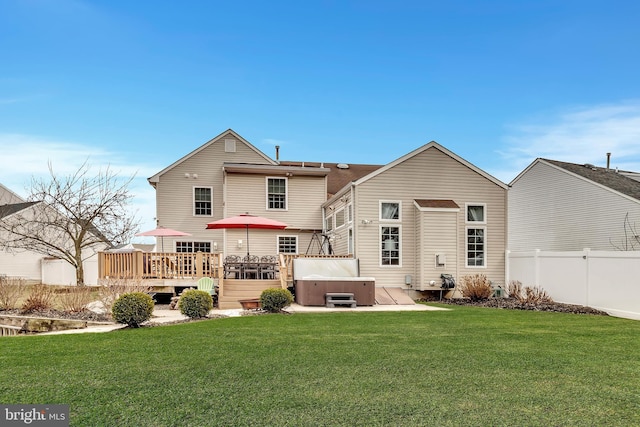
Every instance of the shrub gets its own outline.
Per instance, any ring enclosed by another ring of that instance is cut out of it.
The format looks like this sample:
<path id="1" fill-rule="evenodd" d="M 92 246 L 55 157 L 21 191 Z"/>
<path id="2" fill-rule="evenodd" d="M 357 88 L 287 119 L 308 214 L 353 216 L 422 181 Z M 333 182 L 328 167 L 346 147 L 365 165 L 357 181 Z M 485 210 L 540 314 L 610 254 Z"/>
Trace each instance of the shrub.
<path id="1" fill-rule="evenodd" d="M 260 300 L 262 309 L 269 312 L 276 313 L 282 311 L 282 309 L 288 306 L 293 303 L 293 297 L 290 291 L 286 289 L 278 288 L 270 288 L 265 290 L 261 293 Z"/>
<path id="2" fill-rule="evenodd" d="M 520 300 L 522 296 L 522 283 L 519 281 L 515 280 L 511 280 L 507 285 L 507 289 L 508 297 L 511 298 Z"/>
<path id="3" fill-rule="evenodd" d="M 87 311 L 87 306 L 92 300 L 92 288 L 85 286 L 79 286 L 81 287 L 66 288 L 63 292 L 58 294 L 58 300 L 62 309 L 67 312 L 76 313 Z"/>
<path id="4" fill-rule="evenodd" d="M 18 302 L 25 290 L 25 283 L 24 279 L 14 278 L 0 277 L 0 310 L 10 310 L 18 307 Z"/>
<path id="5" fill-rule="evenodd" d="M 477 274 L 472 276 L 463 276 L 461 285 L 460 286 L 460 291 L 464 297 L 469 298 L 473 301 L 485 300 L 491 297 L 493 293 L 491 283 L 484 274 Z"/>
<path id="6" fill-rule="evenodd" d="M 37 284 L 32 287 L 25 301 L 22 306 L 22 311 L 27 312 L 42 311 L 50 309 L 53 307 L 54 289 L 50 286 L 41 284 Z"/>
<path id="7" fill-rule="evenodd" d="M 126 324 L 131 327 L 137 328 L 144 322 L 150 319 L 153 311 L 154 305 L 153 299 L 148 294 L 140 292 L 124 293 L 113 303 L 112 312 L 113 319 L 118 323 Z"/>
<path id="8" fill-rule="evenodd" d="M 210 293 L 200 290 L 191 289 L 183 292 L 180 296 L 178 303 L 178 308 L 182 314 L 191 318 L 203 318 L 207 316 L 209 312 L 213 307 L 213 301 Z"/>
<path id="9" fill-rule="evenodd" d="M 527 286 L 523 288 L 521 282 L 517 281 L 510 281 L 508 287 L 509 297 L 518 300 L 521 304 L 534 305 L 552 303 L 553 299 L 540 287 L 531 287 Z"/>
<path id="10" fill-rule="evenodd" d="M 115 279 L 111 278 L 105 280 L 99 290 L 99 299 L 103 306 L 106 312 L 111 312 L 113 304 L 121 295 L 134 292 L 148 293 L 151 289 L 150 287 L 142 284 L 142 280 L 138 279 Z"/>

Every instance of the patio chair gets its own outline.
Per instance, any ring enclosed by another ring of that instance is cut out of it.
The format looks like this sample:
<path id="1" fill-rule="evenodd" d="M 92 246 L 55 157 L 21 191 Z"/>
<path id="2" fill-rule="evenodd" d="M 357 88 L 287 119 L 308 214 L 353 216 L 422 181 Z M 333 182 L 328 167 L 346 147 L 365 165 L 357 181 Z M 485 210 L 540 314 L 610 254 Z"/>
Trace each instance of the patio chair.
<path id="1" fill-rule="evenodd" d="M 266 255 L 261 257 L 260 262 L 260 279 L 275 279 L 276 267 L 276 257 L 272 255 Z"/>
<path id="2" fill-rule="evenodd" d="M 243 262 L 243 278 L 248 279 L 252 278 L 259 279 L 259 274 L 260 270 L 259 266 L 260 258 L 256 255 L 249 255 L 244 257 Z"/>
<path id="3" fill-rule="evenodd" d="M 197 281 L 197 289 L 200 290 L 205 291 L 209 293 L 213 296 L 216 294 L 215 283 L 214 279 L 213 279 L 209 277 L 203 277 Z"/>
<path id="4" fill-rule="evenodd" d="M 241 261 L 239 256 L 235 255 L 230 255 L 225 257 L 224 264 L 224 278 L 228 278 L 233 277 L 234 279 L 238 279 L 242 277 L 242 266 Z"/>

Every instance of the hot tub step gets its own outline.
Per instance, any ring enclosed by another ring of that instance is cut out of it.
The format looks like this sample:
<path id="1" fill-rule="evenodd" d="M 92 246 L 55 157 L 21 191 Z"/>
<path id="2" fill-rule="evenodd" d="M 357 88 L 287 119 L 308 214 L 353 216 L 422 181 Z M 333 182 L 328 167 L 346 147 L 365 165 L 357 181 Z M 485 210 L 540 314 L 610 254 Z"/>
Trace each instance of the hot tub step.
<path id="1" fill-rule="evenodd" d="M 353 293 L 325 293 L 326 303 L 326 308 L 335 308 L 336 305 L 342 305 L 340 306 L 347 305 L 352 308 L 356 308 L 357 304 Z"/>

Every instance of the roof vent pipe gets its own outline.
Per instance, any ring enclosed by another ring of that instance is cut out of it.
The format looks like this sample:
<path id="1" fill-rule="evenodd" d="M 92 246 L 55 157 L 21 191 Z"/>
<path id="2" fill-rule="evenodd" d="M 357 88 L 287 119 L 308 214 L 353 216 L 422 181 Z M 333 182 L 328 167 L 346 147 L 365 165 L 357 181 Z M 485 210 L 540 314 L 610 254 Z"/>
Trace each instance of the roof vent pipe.
<path id="1" fill-rule="evenodd" d="M 279 162 L 279 152 L 280 146 L 278 145 L 276 145 L 275 148 L 276 161 Z"/>
<path id="2" fill-rule="evenodd" d="M 610 168 L 610 161 L 611 153 L 609 152 L 607 152 L 606 155 L 607 156 L 606 169 L 609 170 Z"/>

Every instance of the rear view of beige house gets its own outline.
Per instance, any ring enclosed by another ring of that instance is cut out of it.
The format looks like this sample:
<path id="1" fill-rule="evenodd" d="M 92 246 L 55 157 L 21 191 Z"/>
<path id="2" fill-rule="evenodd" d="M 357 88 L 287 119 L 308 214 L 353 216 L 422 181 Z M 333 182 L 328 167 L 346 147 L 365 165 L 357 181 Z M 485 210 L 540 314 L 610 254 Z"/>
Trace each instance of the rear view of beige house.
<path id="1" fill-rule="evenodd" d="M 376 286 L 397 287 L 417 292 L 440 287 L 442 274 L 452 274 L 457 280 L 464 275 L 481 273 L 497 284 L 505 283 L 504 256 L 506 244 L 507 186 L 435 142 L 431 142 L 384 166 L 273 160 L 232 130 L 227 130 L 150 178 L 149 182 L 156 190 L 158 225 L 190 233 L 188 237 L 164 238 L 165 251 L 186 252 L 219 252 L 223 258 L 229 255 L 243 255 L 247 252 L 245 231 L 238 229 L 207 230 L 206 225 L 213 221 L 244 213 L 262 216 L 289 224 L 285 230 L 252 230 L 250 234 L 250 253 L 260 255 L 349 254 L 358 260 L 360 275 L 375 278 Z"/>

